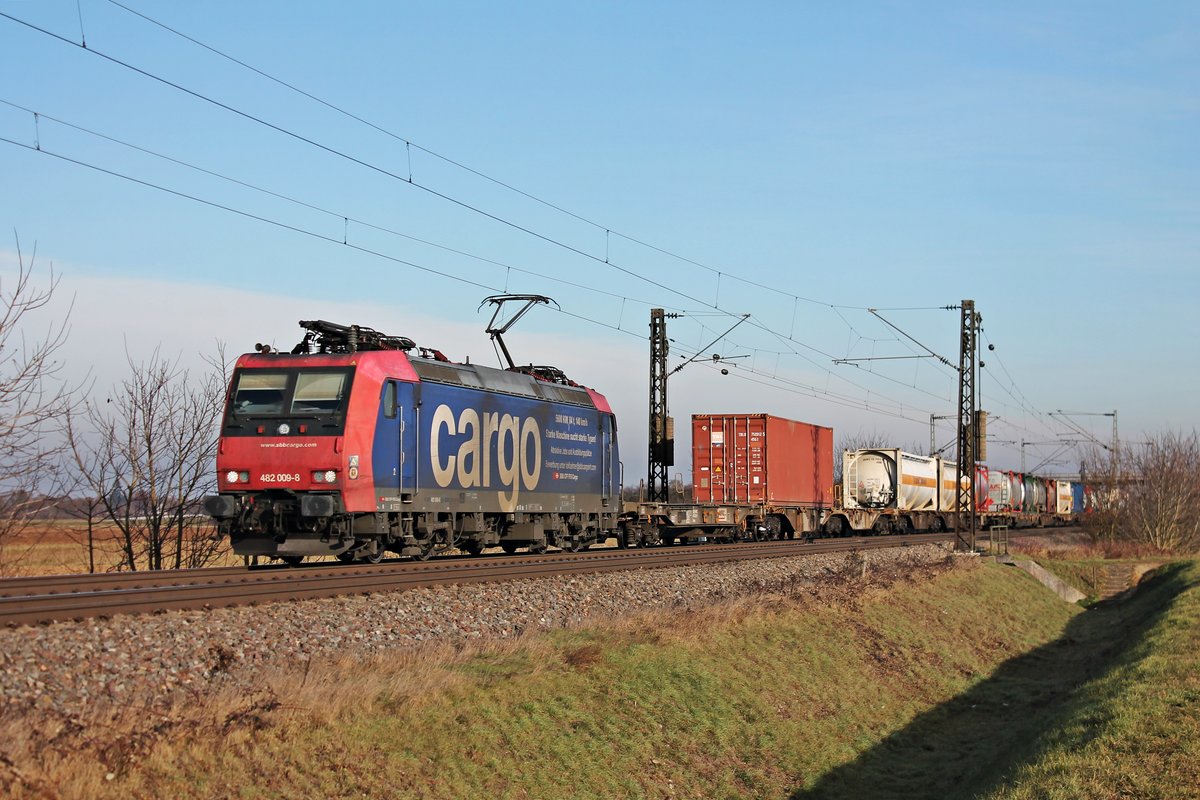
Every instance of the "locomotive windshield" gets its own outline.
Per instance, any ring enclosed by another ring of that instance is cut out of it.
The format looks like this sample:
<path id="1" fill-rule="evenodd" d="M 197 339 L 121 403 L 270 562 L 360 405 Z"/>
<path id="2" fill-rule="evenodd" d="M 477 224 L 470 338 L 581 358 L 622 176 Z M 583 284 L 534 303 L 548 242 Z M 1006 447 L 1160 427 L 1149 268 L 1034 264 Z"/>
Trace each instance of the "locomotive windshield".
<path id="1" fill-rule="evenodd" d="M 234 376 L 233 387 L 226 422 L 227 427 L 240 427 L 237 421 L 249 418 L 269 417 L 273 418 L 324 419 L 339 416 L 344 412 L 353 373 L 353 368 L 271 368 L 239 370 Z"/>

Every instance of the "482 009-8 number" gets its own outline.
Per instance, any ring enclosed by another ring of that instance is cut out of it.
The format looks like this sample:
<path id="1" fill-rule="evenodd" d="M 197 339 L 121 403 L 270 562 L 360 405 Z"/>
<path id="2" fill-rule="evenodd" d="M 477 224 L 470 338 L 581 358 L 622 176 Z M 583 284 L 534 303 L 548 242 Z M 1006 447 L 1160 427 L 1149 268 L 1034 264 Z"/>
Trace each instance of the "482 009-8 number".
<path id="1" fill-rule="evenodd" d="M 298 483 L 301 479 L 300 473 L 264 473 L 259 476 L 260 482 L 267 483 Z"/>

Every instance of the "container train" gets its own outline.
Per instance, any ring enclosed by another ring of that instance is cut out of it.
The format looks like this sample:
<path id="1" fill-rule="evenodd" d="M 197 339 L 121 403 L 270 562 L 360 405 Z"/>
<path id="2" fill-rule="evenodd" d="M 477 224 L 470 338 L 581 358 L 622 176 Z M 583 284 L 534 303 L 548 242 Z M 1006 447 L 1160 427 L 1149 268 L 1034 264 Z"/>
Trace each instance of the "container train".
<path id="1" fill-rule="evenodd" d="M 295 565 L 310 555 L 376 562 L 389 552 L 421 559 L 449 548 L 474 555 L 496 545 L 511 554 L 521 547 L 535 553 L 554 547 L 575 551 L 614 537 L 623 548 L 682 542 L 934 530 L 956 527 L 954 464 L 888 448 L 845 452 L 842 486 L 833 486 L 833 430 L 763 414 L 700 414 L 692 417 L 695 503 L 643 504 L 623 509 L 616 417 L 603 394 L 574 382 L 554 366 L 514 366 L 504 369 L 455 362 L 404 337 L 318 320 L 301 322 L 304 338 L 288 353 L 262 345 L 238 359 L 230 381 L 217 452 L 217 493 L 205 499 L 205 508 L 238 555 L 274 557 Z M 1080 513 L 1085 495 L 1080 486 L 981 468 L 974 482 L 981 525 L 1046 525 Z"/>

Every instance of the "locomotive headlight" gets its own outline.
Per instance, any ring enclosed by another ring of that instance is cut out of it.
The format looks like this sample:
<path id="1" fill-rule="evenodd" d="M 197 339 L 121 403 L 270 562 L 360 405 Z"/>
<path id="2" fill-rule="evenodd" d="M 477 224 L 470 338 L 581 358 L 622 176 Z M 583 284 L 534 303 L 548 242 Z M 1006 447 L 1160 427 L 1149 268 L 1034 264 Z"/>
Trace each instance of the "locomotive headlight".
<path id="1" fill-rule="evenodd" d="M 335 483 L 338 474 L 333 470 L 326 470 L 313 472 L 312 479 L 314 483 Z"/>
<path id="2" fill-rule="evenodd" d="M 276 430 L 279 435 L 289 435 L 291 428 L 287 423 L 281 423 Z"/>
<path id="3" fill-rule="evenodd" d="M 236 483 L 239 476 L 237 471 L 230 470 L 225 477 L 227 483 Z"/>

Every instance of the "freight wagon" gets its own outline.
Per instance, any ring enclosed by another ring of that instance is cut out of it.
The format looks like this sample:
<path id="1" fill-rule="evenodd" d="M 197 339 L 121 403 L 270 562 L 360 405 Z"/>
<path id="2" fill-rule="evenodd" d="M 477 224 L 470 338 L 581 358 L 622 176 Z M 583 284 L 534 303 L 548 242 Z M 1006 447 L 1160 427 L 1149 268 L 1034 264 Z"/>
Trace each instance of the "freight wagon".
<path id="1" fill-rule="evenodd" d="M 765 414 L 697 414 L 692 416 L 692 478 L 695 503 L 643 504 L 625 520 L 622 544 L 637 546 L 698 540 L 774 539 L 816 534 L 833 503 L 833 429 Z"/>
<path id="2" fill-rule="evenodd" d="M 911 532 L 915 530 L 940 531 L 955 527 L 957 464 L 936 456 L 925 457 L 894 448 L 869 448 L 843 452 L 843 474 L 840 506 L 829 514 L 823 525 L 824 531 L 830 535 L 840 535 L 853 531 L 871 531 L 882 534 Z"/>

